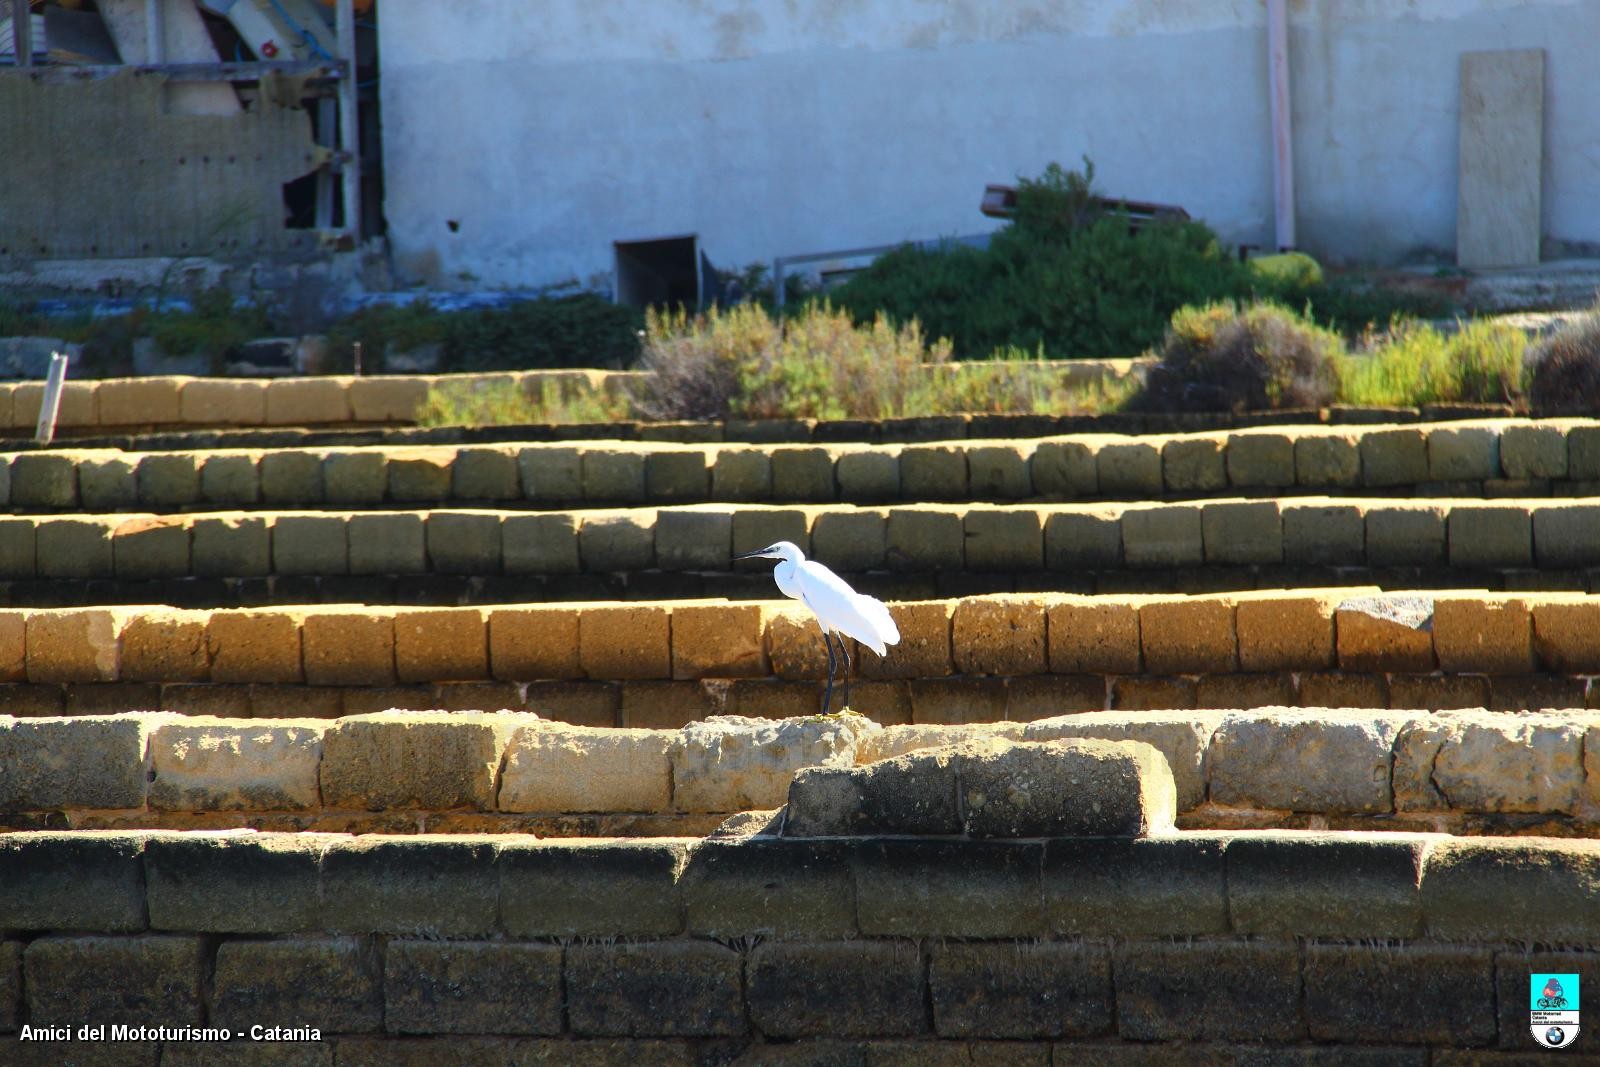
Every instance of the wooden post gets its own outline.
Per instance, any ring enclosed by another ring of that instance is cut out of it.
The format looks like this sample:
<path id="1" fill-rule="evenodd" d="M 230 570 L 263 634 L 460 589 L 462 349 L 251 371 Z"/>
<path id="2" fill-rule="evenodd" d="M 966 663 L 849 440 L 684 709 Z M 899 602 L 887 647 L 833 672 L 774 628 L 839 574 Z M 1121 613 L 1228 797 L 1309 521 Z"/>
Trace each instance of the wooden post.
<path id="1" fill-rule="evenodd" d="M 346 156 L 342 169 L 345 216 L 345 232 L 358 244 L 361 236 L 361 170 L 355 23 L 353 0 L 337 0 L 336 9 L 337 35 L 339 56 L 347 66 L 338 86 L 340 141 Z"/>
<path id="2" fill-rule="evenodd" d="M 45 446 L 52 442 L 59 409 L 60 400 L 68 367 L 69 357 L 62 352 L 53 352 L 36 429 L 36 441 Z"/>
<path id="3" fill-rule="evenodd" d="M 11 6 L 15 63 L 20 67 L 29 67 L 33 65 L 32 27 L 29 0 L 12 0 Z"/>

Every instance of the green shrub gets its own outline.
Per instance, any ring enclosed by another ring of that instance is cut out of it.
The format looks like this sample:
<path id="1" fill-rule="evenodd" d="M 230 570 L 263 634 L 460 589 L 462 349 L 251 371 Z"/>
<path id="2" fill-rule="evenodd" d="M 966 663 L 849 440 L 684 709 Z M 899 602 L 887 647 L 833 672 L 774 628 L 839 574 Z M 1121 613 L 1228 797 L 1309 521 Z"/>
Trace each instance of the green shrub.
<path id="1" fill-rule="evenodd" d="M 550 383 L 542 383 L 536 394 L 531 394 L 520 385 L 503 380 L 481 379 L 474 381 L 453 381 L 431 387 L 416 416 L 418 425 L 425 427 L 515 425 L 542 423 L 583 423 L 615 421 L 631 417 L 627 402 L 581 388 L 566 388 Z"/>
<path id="2" fill-rule="evenodd" d="M 1182 309 L 1174 315 L 1159 352 L 1162 361 L 1151 369 L 1136 406 L 1159 411 L 1239 411 L 1323 406 L 1334 398 L 1337 382 L 1337 361 L 1343 350 L 1339 337 L 1282 307 L 1257 303 L 1241 310 L 1230 302 Z"/>
<path id="3" fill-rule="evenodd" d="M 208 355 L 217 368 L 230 353 L 249 341 L 273 334 L 273 325 L 265 309 L 255 304 L 239 307 L 229 289 L 219 286 L 199 293 L 192 298 L 190 312 L 133 313 L 131 325 L 138 334 L 151 337 L 164 354 L 173 356 Z"/>
<path id="4" fill-rule="evenodd" d="M 1526 336 L 1521 330 L 1498 323 L 1466 322 L 1449 338 L 1428 324 L 1398 321 L 1381 342 L 1368 353 L 1344 356 L 1339 363 L 1340 399 L 1347 403 L 1377 406 L 1418 406 L 1432 403 L 1487 402 L 1513 402 L 1521 396 L 1522 367 Z"/>
<path id="5" fill-rule="evenodd" d="M 1555 413 L 1592 413 L 1600 410 L 1600 309 L 1596 309 L 1531 346 L 1527 354 L 1527 361 L 1531 368 L 1529 398 L 1538 411 Z"/>

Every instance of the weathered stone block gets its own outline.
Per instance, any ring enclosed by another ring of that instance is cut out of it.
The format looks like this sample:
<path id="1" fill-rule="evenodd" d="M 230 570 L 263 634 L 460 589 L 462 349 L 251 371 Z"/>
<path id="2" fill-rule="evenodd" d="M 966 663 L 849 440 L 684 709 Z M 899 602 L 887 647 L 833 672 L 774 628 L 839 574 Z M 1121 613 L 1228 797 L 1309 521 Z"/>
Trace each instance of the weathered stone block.
<path id="1" fill-rule="evenodd" d="M 526 709 L 546 719 L 577 725 L 614 727 L 619 724 L 621 693 L 621 685 L 616 683 L 550 681 L 534 681 L 524 685 Z"/>
<path id="2" fill-rule="evenodd" d="M 151 808 L 173 811 L 274 810 L 310 809 L 320 806 L 318 770 L 324 724 L 307 720 L 298 722 L 260 721 L 243 724 L 180 722 L 159 726 L 150 738 L 151 780 L 149 795 Z"/>
<path id="3" fill-rule="evenodd" d="M 1129 567 L 1160 568 L 1199 566 L 1204 560 L 1201 508 L 1197 505 L 1167 504 L 1156 507 L 1131 507 L 1124 511 L 1121 518 L 1123 557 Z"/>
<path id="4" fill-rule="evenodd" d="M 654 450 L 646 454 L 644 464 L 646 498 L 653 503 L 692 503 L 706 500 L 710 490 L 710 472 L 706 450 L 698 448 L 686 448 L 679 450 Z"/>
<path id="5" fill-rule="evenodd" d="M 1228 896 L 1233 929 L 1236 933 L 1281 938 L 1406 939 L 1422 936 L 1422 916 L 1419 886 L 1424 852 L 1434 839 L 1431 835 L 1387 834 L 1358 838 L 1334 834 L 1287 836 L 1274 833 L 1265 836 L 1239 835 L 1228 842 L 1226 852 Z"/>
<path id="6" fill-rule="evenodd" d="M 1526 505 L 1506 505 L 1457 503 L 1451 507 L 1448 518 L 1448 557 L 1451 567 L 1484 568 L 1531 567 L 1533 562 L 1533 529 L 1531 513 Z"/>
<path id="7" fill-rule="evenodd" d="M 942 944 L 934 950 L 928 970 L 935 1032 L 946 1038 L 1036 1039 L 1049 1037 L 1092 1036 L 1109 1032 L 1112 1024 L 1112 992 L 1109 951 L 1102 945 L 1062 942 L 1028 944 Z"/>
<path id="8" fill-rule="evenodd" d="M 211 680 L 218 682 L 249 682 L 291 684 L 302 681 L 300 621 L 294 616 L 277 610 L 213 611 L 206 625 L 206 653 L 209 659 Z"/>
<path id="9" fill-rule="evenodd" d="M 267 383 L 265 391 L 265 421 L 267 425 L 309 425 L 346 423 L 352 419 L 348 391 L 351 379 L 331 376 L 274 379 Z"/>
<path id="10" fill-rule="evenodd" d="M 998 722 L 1003 719 L 1007 703 L 1006 680 L 999 678 L 919 678 L 908 681 L 914 723 L 943 725 Z"/>
<path id="11" fill-rule="evenodd" d="M 1140 643 L 1146 670 L 1157 673 L 1225 673 L 1237 669 L 1237 645 L 1234 616 L 1235 598 L 1229 595 L 1147 600 L 1139 606 Z"/>
<path id="12" fill-rule="evenodd" d="M 1028 723 L 1058 716 L 1071 712 L 1078 713 L 1104 710 L 1107 700 L 1107 686 L 1104 677 L 1088 674 L 1041 674 L 1007 679 L 1006 719 L 1013 722 Z"/>
<path id="13" fill-rule="evenodd" d="M 317 834 L 266 834 L 243 830 L 217 834 L 156 834 L 145 844 L 144 865 L 151 928 L 158 930 L 218 933 L 281 934 L 320 929 L 320 859 L 331 837 Z"/>
<path id="14" fill-rule="evenodd" d="M 970 571 L 1039 571 L 1043 561 L 1043 530 L 1041 512 L 1028 508 L 975 505 L 968 509 L 964 518 L 966 566 Z"/>
<path id="15" fill-rule="evenodd" d="M 377 1032 L 384 1028 L 384 1003 L 381 964 L 374 948 L 352 937 L 258 941 L 225 941 L 217 948 L 211 1005 L 211 1021 L 241 1033 L 264 1020 L 292 1020 L 294 1026 L 310 1026 L 327 1033 Z"/>
<path id="16" fill-rule="evenodd" d="M 809 523 L 811 518 L 806 508 L 775 508 L 752 506 L 735 509 L 733 513 L 732 540 L 732 552 L 736 555 L 766 547 L 779 541 L 787 540 L 809 553 L 810 549 Z M 771 567 L 770 561 L 749 560 L 732 565 L 736 571 L 745 570 L 753 571 L 764 570 Z"/>
<path id="17" fill-rule="evenodd" d="M 1398 803 L 1406 810 L 1458 810 L 1470 812 L 1575 812 L 1584 794 L 1584 749 L 1585 723 L 1558 716 L 1466 712 L 1428 719 L 1405 731 L 1395 746 L 1394 778 Z"/>
<path id="18" fill-rule="evenodd" d="M 1110 439 L 1107 443 L 1102 443 L 1096 453 L 1096 470 L 1099 492 L 1108 496 L 1147 499 L 1158 497 L 1164 492 L 1161 451 L 1162 443 L 1159 439 L 1143 440 Z"/>
<path id="19" fill-rule="evenodd" d="M 37 549 L 36 538 L 37 522 L 34 517 L 0 518 L 0 576 L 9 579 L 34 577 L 36 570 L 36 559 Z"/>
<path id="20" fill-rule="evenodd" d="M 1305 707 L 1349 708 L 1381 708 L 1390 707 L 1387 678 L 1381 674 L 1343 673 L 1338 672 L 1302 672 L 1299 677 L 1297 705 Z"/>
<path id="21" fill-rule="evenodd" d="M 1030 443 L 973 444 L 966 449 L 971 498 L 1001 501 L 1020 500 L 1033 496 L 1033 490 L 1029 467 L 1029 458 L 1034 446 Z"/>
<path id="22" fill-rule="evenodd" d="M 579 612 L 567 606 L 544 605 L 530 608 L 492 608 L 487 610 L 488 647 L 491 675 L 497 679 L 519 681 L 538 679 L 568 679 L 581 677 L 579 661 Z"/>
<path id="23" fill-rule="evenodd" d="M 1348 594 L 1342 591 L 1326 593 L 1268 593 L 1240 599 L 1236 607 L 1235 618 L 1240 668 L 1246 671 L 1297 671 L 1335 666 L 1335 610 Z"/>
<path id="24" fill-rule="evenodd" d="M 1424 430 L 1414 427 L 1388 427 L 1381 429 L 1370 429 L 1360 435 L 1359 444 L 1363 484 L 1370 487 L 1393 487 L 1417 485 L 1429 480 L 1427 435 Z"/>
<path id="25" fill-rule="evenodd" d="M 668 752 L 676 734 L 663 730 L 640 730 L 575 728 L 560 724 L 542 723 L 516 729 L 509 737 L 498 794 L 498 809 L 510 812 L 574 813 L 583 812 L 662 812 L 670 810 L 672 798 L 671 767 Z"/>
<path id="26" fill-rule="evenodd" d="M 669 942 L 656 944 L 608 945 L 574 945 L 566 951 L 565 980 L 569 1023 L 574 1034 L 612 1036 L 730 1036 L 744 1033 L 747 1027 L 743 1004 L 742 961 L 739 953 L 718 944 L 702 942 Z"/>
<path id="27" fill-rule="evenodd" d="M 857 853 L 857 904 L 860 932 L 867 937 L 1037 938 L 1046 930 L 1040 881 L 1043 846 L 1036 843 L 998 841 L 885 840 L 861 841 Z"/>
<path id="28" fill-rule="evenodd" d="M 502 756 L 514 724 L 514 717 L 491 714 L 398 712 L 345 717 L 334 722 L 324 735 L 320 779 L 325 807 L 377 810 L 400 808 L 443 810 L 462 807 L 486 811 L 493 810 Z"/>
<path id="29" fill-rule="evenodd" d="M 854 661 L 861 677 L 878 679 L 943 677 L 952 673 L 952 621 L 956 601 L 893 602 L 888 607 L 902 638 L 882 660 L 873 655 L 854 654 Z M 825 673 L 826 656 L 817 637 L 817 625 L 808 612 L 792 611 L 786 617 L 796 629 L 798 641 L 785 642 L 783 647 L 808 649 L 804 659 L 791 663 L 787 673 L 777 671 L 777 660 L 773 659 L 774 671 L 784 677 L 817 678 Z M 769 620 L 768 637 L 769 654 L 777 646 L 775 629 L 781 616 L 775 615 Z"/>
<path id="30" fill-rule="evenodd" d="M 426 521 L 426 547 L 430 568 L 438 574 L 495 575 L 501 571 L 501 515 L 497 512 L 454 511 L 430 513 Z"/>
<path id="31" fill-rule="evenodd" d="M 1451 839 L 1434 843 L 1425 860 L 1421 885 L 1425 926 L 1429 936 L 1446 940 L 1519 942 L 1549 944 L 1586 944 L 1593 922 L 1588 913 L 1600 882 L 1600 842 L 1564 840 Z"/>
<path id="32" fill-rule="evenodd" d="M 692 849 L 679 881 L 686 909 L 687 929 L 691 935 L 727 938 L 755 936 L 784 939 L 850 939 L 857 933 L 855 883 L 851 864 L 852 846 L 846 841 L 809 841 L 753 836 L 726 842 L 709 840 Z"/>
<path id="33" fill-rule="evenodd" d="M 1205 561 L 1210 564 L 1239 565 L 1281 563 L 1284 557 L 1283 521 L 1279 502 L 1269 501 L 1209 501 L 1201 505 L 1201 522 Z"/>
<path id="34" fill-rule="evenodd" d="M 197 378 L 185 382 L 180 394 L 180 416 L 182 422 L 197 425 L 262 425 L 266 411 L 266 381 Z"/>
<path id="35" fill-rule="evenodd" d="M 127 680 L 166 682 L 207 681 L 210 677 L 210 660 L 206 635 L 210 612 L 205 611 L 147 608 L 129 617 L 122 631 L 120 677 Z"/>
<path id="36" fill-rule="evenodd" d="M 199 1025 L 203 1020 L 202 978 L 203 952 L 199 938 L 170 936 L 114 937 L 43 936 L 31 942 L 24 953 L 24 984 L 31 1018 L 54 1025 Z"/>
<path id="37" fill-rule="evenodd" d="M 10 459 L 11 503 L 18 508 L 72 508 L 78 505 L 78 478 L 75 457 L 69 454 L 57 454 L 42 451 L 21 453 Z"/>
<path id="38" fill-rule="evenodd" d="M 1483 481 L 1502 477 L 1500 462 L 1500 426 L 1458 424 L 1430 427 L 1428 431 L 1429 477 L 1435 481 Z"/>
<path id="39" fill-rule="evenodd" d="M 1359 945 L 1312 945 L 1307 946 L 1304 968 L 1305 1012 L 1313 1040 L 1389 1042 L 1402 1032 L 1408 1041 L 1443 1046 L 1476 1046 L 1492 1043 L 1497 1033 L 1492 959 L 1489 950 L 1436 945 L 1409 945 L 1399 948 Z"/>
<path id="40" fill-rule="evenodd" d="M 899 452 L 898 448 L 888 447 L 877 449 L 853 449 L 838 455 L 835 464 L 835 475 L 838 483 L 840 499 L 858 503 L 879 503 L 901 499 L 901 482 Z"/>
<path id="41" fill-rule="evenodd" d="M 480 446 L 458 449 L 451 467 L 451 497 L 463 501 L 495 501 L 520 499 L 523 495 L 520 481 L 518 463 L 518 449 L 511 447 Z"/>
<path id="42" fill-rule="evenodd" d="M 559 1034 L 562 1028 L 562 949 L 558 945 L 487 942 L 434 942 L 399 940 L 390 942 L 385 951 L 383 989 L 384 1025 L 392 1033 L 447 1034 Z"/>
<path id="43" fill-rule="evenodd" d="M 46 518 L 38 522 L 36 569 L 39 578 L 108 578 L 114 575 L 113 531 L 122 523 L 116 516 L 96 516 L 83 518 Z"/>
<path id="44" fill-rule="evenodd" d="M 923 994 L 921 953 L 916 947 L 900 942 L 769 943 L 758 946 L 749 956 L 747 999 L 752 1022 L 766 1035 L 789 1038 L 811 1036 L 874 1037 L 908 1036 L 924 1032 L 928 1028 Z"/>
<path id="45" fill-rule="evenodd" d="M 771 454 L 774 499 L 801 502 L 823 502 L 838 499 L 833 455 L 827 448 L 819 446 L 777 447 Z"/>
<path id="46" fill-rule="evenodd" d="M 1068 499 L 1095 495 L 1099 490 L 1097 454 L 1087 441 L 1069 439 L 1056 439 L 1039 441 L 1030 460 L 1030 473 L 1036 495 Z"/>
<path id="47" fill-rule="evenodd" d="M 312 685 L 392 685 L 396 678 L 394 654 L 394 621 L 392 615 L 366 611 L 323 610 L 309 613 L 302 619 L 301 634 L 305 680 Z"/>
<path id="48" fill-rule="evenodd" d="M 656 564 L 664 570 L 725 571 L 731 568 L 732 511 L 716 505 L 664 510 L 657 512 L 654 532 Z"/>
<path id="49" fill-rule="evenodd" d="M 1365 507 L 1355 504 L 1288 504 L 1282 505 L 1283 531 L 1283 559 L 1285 563 L 1309 565 L 1359 565 L 1366 561 Z"/>
<path id="50" fill-rule="evenodd" d="M 812 556 L 837 571 L 856 572 L 883 568 L 886 559 L 888 514 L 885 509 L 862 509 L 850 510 L 830 510 L 817 513 L 811 528 Z"/>
<path id="51" fill-rule="evenodd" d="M 765 677 L 768 673 L 765 640 L 766 610 L 759 604 L 685 604 L 674 607 L 671 618 L 672 676 L 677 679 L 751 677 Z"/>
<path id="52" fill-rule="evenodd" d="M 963 674 L 1026 675 L 1045 673 L 1046 668 L 1046 613 L 1050 603 L 1047 598 L 1023 594 L 999 594 L 957 601 L 952 620 L 952 650 L 956 668 Z"/>
<path id="53" fill-rule="evenodd" d="M 451 496 L 452 468 L 457 450 L 450 448 L 412 448 L 392 451 L 388 457 L 388 498 L 394 501 L 442 504 Z"/>
<path id="54" fill-rule="evenodd" d="M 1360 484 L 1362 468 L 1358 434 L 1350 431 L 1325 430 L 1319 433 L 1306 433 L 1294 440 L 1296 483 L 1305 487 L 1353 487 Z"/>
<path id="55" fill-rule="evenodd" d="M 1285 430 L 1239 430 L 1228 435 L 1226 453 L 1229 481 L 1235 487 L 1287 487 L 1295 484 L 1295 436 Z"/>
<path id="56" fill-rule="evenodd" d="M 1434 649 L 1441 669 L 1453 673 L 1517 674 L 1534 670 L 1532 613 L 1526 600 L 1473 594 L 1468 596 L 1441 595 L 1434 601 L 1433 634 Z"/>
<path id="57" fill-rule="evenodd" d="M 686 726 L 669 750 L 673 771 L 674 807 L 683 812 L 727 812 L 773 808 L 784 804 L 794 772 L 805 767 L 853 767 L 859 737 L 878 728 L 869 721 L 853 715 L 833 719 L 790 719 L 774 721 L 734 716 L 717 716 Z"/>
<path id="58" fill-rule="evenodd" d="M 394 617 L 395 664 L 397 678 L 402 682 L 436 682 L 489 679 L 488 632 L 484 610 L 477 608 L 443 608 L 423 610 L 398 610 Z"/>
<path id="59" fill-rule="evenodd" d="M 633 729 L 662 729 L 675 730 L 710 717 L 722 711 L 724 703 L 716 683 L 653 681 L 629 681 L 622 684 L 618 720 L 622 727 Z"/>
<path id="60" fill-rule="evenodd" d="M 1175 791 L 1171 772 L 1163 756 L 1143 742 L 1078 739 L 1039 743 L 994 741 L 960 758 L 958 789 L 963 801 L 963 832 L 973 837 L 1145 836 L 1171 829 L 1175 811 Z"/>
<path id="61" fill-rule="evenodd" d="M 94 455 L 85 456 L 78 465 L 79 491 L 83 509 L 91 511 L 110 511 L 134 507 L 139 499 L 135 464 L 120 454 L 113 454 L 108 456 Z"/>
<path id="62" fill-rule="evenodd" d="M 1111 705 L 1113 709 L 1122 711 L 1137 710 L 1163 711 L 1198 708 L 1196 680 L 1184 677 L 1119 677 L 1112 680 Z"/>
<path id="63" fill-rule="evenodd" d="M 593 679 L 617 680 L 671 677 L 670 615 L 666 607 L 654 605 L 629 605 L 625 606 L 585 606 L 579 617 L 579 658 L 584 674 Z"/>
<path id="64" fill-rule="evenodd" d="M 22 609 L 0 610 L 0 682 L 20 682 L 26 680 L 26 611 Z"/>
<path id="65" fill-rule="evenodd" d="M 900 453 L 900 494 L 903 499 L 926 501 L 958 501 L 968 499 L 969 471 L 966 449 L 956 444 L 907 445 Z"/>
<path id="66" fill-rule="evenodd" d="M 505 573 L 513 575 L 534 574 L 571 574 L 581 571 L 578 544 L 578 519 L 570 513 L 545 513 L 541 514 L 506 514 L 502 520 L 502 562 Z"/>
<path id="67" fill-rule="evenodd" d="M 16 1031 L 19 1026 L 19 1011 L 22 989 L 22 955 L 24 944 L 20 941 L 0 940 L 0 1033 Z"/>
<path id="68" fill-rule="evenodd" d="M 341 575 L 349 572 L 349 552 L 347 542 L 348 517 L 344 515 L 277 515 L 274 521 L 272 532 L 272 569 L 274 573 L 284 575 Z"/>
<path id="69" fill-rule="evenodd" d="M 355 575 L 418 574 L 428 570 L 425 542 L 425 518 L 422 513 L 393 513 L 353 514 L 347 520 L 349 571 Z"/>
<path id="70" fill-rule="evenodd" d="M 671 839 L 612 841 L 552 841 L 516 836 L 499 838 L 494 865 L 499 884 L 501 922 L 507 934 L 514 937 L 600 938 L 670 936 L 684 931 L 683 908 L 678 882 L 685 863 L 686 841 Z"/>
<path id="71" fill-rule="evenodd" d="M 1567 434 L 1571 424 L 1557 421 L 1505 425 L 1500 431 L 1500 463 L 1505 477 L 1512 479 L 1565 479 L 1568 474 L 1568 455 Z"/>
<path id="72" fill-rule="evenodd" d="M 1570 601 L 1539 602 L 1532 605 L 1534 646 L 1539 659 L 1548 669 L 1565 674 L 1588 674 L 1600 671 L 1600 601 L 1583 598 Z"/>
<path id="73" fill-rule="evenodd" d="M 1044 565 L 1046 570 L 1071 572 L 1121 568 L 1123 562 L 1122 507 L 1082 505 L 1069 510 L 1052 508 L 1047 514 L 1044 537 Z"/>
<path id="74" fill-rule="evenodd" d="M 213 513 L 193 520 L 191 552 L 193 573 L 197 577 L 264 577 L 271 573 L 271 536 L 267 518 L 242 514 Z"/>
<path id="75" fill-rule="evenodd" d="M 731 446 L 717 450 L 711 469 L 711 499 L 719 501 L 763 501 L 772 498 L 772 470 L 770 454 L 764 448 Z"/>
<path id="76" fill-rule="evenodd" d="M 137 464 L 137 485 L 141 503 L 150 508 L 172 509 L 194 504 L 201 500 L 199 466 L 196 455 L 189 453 L 157 453 L 144 456 Z"/>
<path id="77" fill-rule="evenodd" d="M 1127 942 L 1113 947 L 1118 1026 L 1122 1038 L 1135 1041 L 1182 1040 L 1289 1041 L 1306 1034 L 1300 1011 L 1299 949 L 1293 943 L 1215 943 Z"/>
<path id="78" fill-rule="evenodd" d="M 482 837 L 410 837 L 376 835 L 331 839 L 322 860 L 322 926 L 327 932 L 342 934 L 386 934 L 447 938 L 484 937 L 496 931 L 499 879 L 493 863 L 496 845 Z"/>
<path id="79" fill-rule="evenodd" d="M 381 449 L 360 449 L 356 450 L 329 452 L 322 461 L 324 491 L 328 502 L 343 506 L 380 504 L 385 499 L 388 481 L 387 456 Z"/>
<path id="80" fill-rule="evenodd" d="M 350 380 L 347 391 L 353 420 L 359 422 L 389 422 L 408 423 L 414 421 L 418 411 L 427 398 L 430 382 L 425 378 L 394 375 L 356 377 Z"/>
<path id="81" fill-rule="evenodd" d="M 1047 927 L 1066 937 L 1165 937 L 1221 933 L 1229 929 L 1224 863 L 1224 838 L 1199 834 L 1138 839 L 1083 838 L 1048 841 L 1042 870 Z"/>
<path id="82" fill-rule="evenodd" d="M 1442 710 L 1486 707 L 1489 699 L 1489 688 L 1487 679 L 1481 676 L 1420 675 L 1416 676 L 1395 674 L 1390 676 L 1390 707 L 1398 709 Z"/>
<path id="83" fill-rule="evenodd" d="M 646 510 L 639 511 L 595 512 L 585 514 L 578 532 L 580 554 L 584 570 L 594 572 L 623 572 L 648 568 L 654 564 L 654 526 L 657 512 Z"/>
<path id="84" fill-rule="evenodd" d="M 1266 714 L 1226 715 L 1212 740 L 1209 752 L 1210 800 L 1223 805 L 1309 812 L 1387 812 L 1394 808 L 1389 766 L 1396 736 L 1407 721 L 1406 716 L 1318 711 L 1277 710 Z"/>
<path id="85" fill-rule="evenodd" d="M 274 450 L 263 454 L 259 467 L 262 499 L 269 504 L 299 506 L 320 504 L 324 501 L 325 487 L 321 454 L 304 450 Z"/>
<path id="86" fill-rule="evenodd" d="M 1180 714 L 1147 711 L 1068 714 L 1027 724 L 1022 734 L 1024 740 L 1041 741 L 1068 738 L 1097 738 L 1110 741 L 1138 741 L 1155 748 L 1166 760 L 1174 781 L 1177 810 L 1186 811 L 1199 806 L 1206 798 L 1206 761 L 1211 738 L 1222 718 L 1219 712 Z"/>
<path id="87" fill-rule="evenodd" d="M 181 421 L 181 391 L 187 383 L 184 379 L 172 377 L 135 377 L 99 380 L 95 388 L 101 426 L 154 426 L 174 424 Z"/>
<path id="88" fill-rule="evenodd" d="M 1433 637 L 1434 601 L 1431 597 L 1380 595 L 1356 597 L 1340 602 L 1335 611 L 1336 642 L 1339 667 L 1348 671 L 1404 671 L 1427 672 L 1434 668 Z"/>
<path id="89" fill-rule="evenodd" d="M 1203 676 L 1196 681 L 1195 706 L 1200 708 L 1219 709 L 1250 709 L 1291 706 L 1296 700 L 1293 674 L 1287 672 L 1277 673 L 1239 673 Z"/>
<path id="90" fill-rule="evenodd" d="M 890 570 L 916 572 L 959 571 L 963 568 L 965 555 L 965 535 L 961 511 L 953 508 L 933 506 L 912 506 L 889 509 L 886 530 L 886 562 Z"/>
<path id="91" fill-rule="evenodd" d="M 133 831 L 71 831 L 0 835 L 0 930 L 74 930 L 116 932 L 140 931 L 146 928 L 144 879 L 141 870 L 141 855 L 147 835 Z M 7 764 L 13 763 L 13 755 L 7 754 Z"/>
<path id="92" fill-rule="evenodd" d="M 113 609 L 82 608 L 31 611 L 26 618 L 26 669 L 29 682 L 93 682 L 118 680 L 120 671 L 120 638 L 127 616 L 125 611 Z"/>
<path id="93" fill-rule="evenodd" d="M 1600 957 L 1592 951 L 1553 952 L 1532 950 L 1530 946 L 1513 946 L 1495 952 L 1494 967 L 1499 1020 L 1499 1048 L 1537 1053 L 1542 1059 L 1547 1051 L 1534 1040 L 1529 1023 L 1530 975 L 1553 973 L 1576 973 L 1579 977 L 1580 1001 L 1582 988 L 1595 988 L 1594 983 L 1600 982 Z"/>
<path id="94" fill-rule="evenodd" d="M 1047 632 L 1050 670 L 1057 673 L 1118 674 L 1136 672 L 1141 668 L 1139 607 L 1119 599 L 1097 598 L 1063 598 L 1051 603 L 1047 615 Z"/>
<path id="95" fill-rule="evenodd" d="M 258 503 L 261 495 L 259 466 L 262 454 L 256 452 L 225 452 L 209 455 L 199 465 L 199 491 L 201 498 L 210 503 L 237 506 L 246 506 Z"/>
<path id="96" fill-rule="evenodd" d="M 590 447 L 581 452 L 582 498 L 587 501 L 627 504 L 643 503 L 648 499 L 645 476 L 645 455 L 637 449 L 621 447 Z"/>
<path id="97" fill-rule="evenodd" d="M 1162 449 L 1163 481 L 1168 492 L 1212 492 L 1227 487 L 1227 476 L 1224 451 L 1225 437 L 1219 434 L 1169 439 Z"/>

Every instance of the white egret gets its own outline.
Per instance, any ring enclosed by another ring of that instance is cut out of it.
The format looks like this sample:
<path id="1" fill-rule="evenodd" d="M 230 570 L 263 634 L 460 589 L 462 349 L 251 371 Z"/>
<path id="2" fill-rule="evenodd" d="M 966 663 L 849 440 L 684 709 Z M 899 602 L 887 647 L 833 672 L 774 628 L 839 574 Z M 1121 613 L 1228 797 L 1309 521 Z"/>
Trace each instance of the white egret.
<path id="1" fill-rule="evenodd" d="M 782 593 L 805 604 L 817 618 L 828 649 L 828 679 L 821 713 L 828 714 L 836 666 L 833 638 L 838 635 L 840 652 L 844 659 L 844 706 L 848 707 L 850 661 L 844 638 L 849 637 L 872 649 L 880 657 L 886 656 L 886 646 L 899 643 L 899 631 L 887 607 L 879 600 L 856 592 L 826 565 L 809 560 L 793 542 L 781 541 L 760 550 L 739 555 L 735 559 L 766 558 L 780 560 L 773 572 L 776 584 Z"/>

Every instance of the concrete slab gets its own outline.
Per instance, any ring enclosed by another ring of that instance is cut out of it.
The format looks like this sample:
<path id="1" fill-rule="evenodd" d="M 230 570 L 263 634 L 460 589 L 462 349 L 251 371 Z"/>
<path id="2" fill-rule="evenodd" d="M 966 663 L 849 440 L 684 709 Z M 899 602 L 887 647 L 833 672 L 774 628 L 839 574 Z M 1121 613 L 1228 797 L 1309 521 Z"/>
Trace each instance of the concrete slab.
<path id="1" fill-rule="evenodd" d="M 1461 59 L 1461 86 L 1457 249 L 1458 265 L 1465 268 L 1514 266 L 1537 263 L 1540 257 L 1543 146 L 1544 52 L 1540 48 L 1464 53 Z"/>

